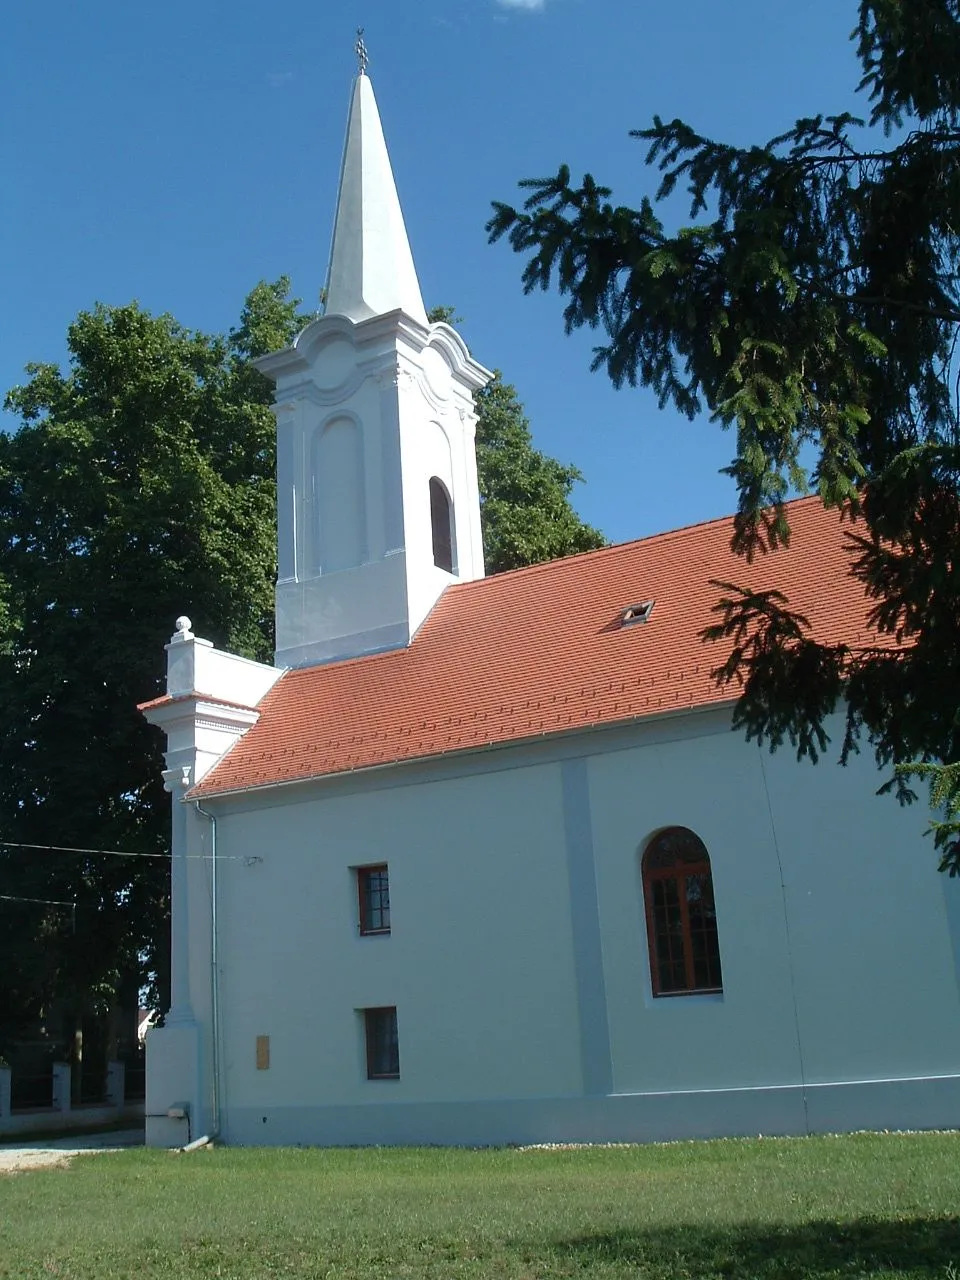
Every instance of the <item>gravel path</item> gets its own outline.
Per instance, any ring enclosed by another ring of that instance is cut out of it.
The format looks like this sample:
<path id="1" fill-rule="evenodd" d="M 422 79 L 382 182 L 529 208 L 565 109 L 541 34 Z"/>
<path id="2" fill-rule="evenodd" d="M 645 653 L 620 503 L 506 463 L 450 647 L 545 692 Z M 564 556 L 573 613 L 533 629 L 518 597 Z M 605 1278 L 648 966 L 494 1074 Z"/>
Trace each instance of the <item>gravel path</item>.
<path id="1" fill-rule="evenodd" d="M 84 1154 L 108 1152 L 143 1145 L 144 1135 L 142 1128 L 114 1132 L 54 1139 L 40 1139 L 18 1144 L 8 1143 L 0 1144 L 0 1174 L 17 1172 L 35 1168 L 65 1166 L 73 1157 Z"/>

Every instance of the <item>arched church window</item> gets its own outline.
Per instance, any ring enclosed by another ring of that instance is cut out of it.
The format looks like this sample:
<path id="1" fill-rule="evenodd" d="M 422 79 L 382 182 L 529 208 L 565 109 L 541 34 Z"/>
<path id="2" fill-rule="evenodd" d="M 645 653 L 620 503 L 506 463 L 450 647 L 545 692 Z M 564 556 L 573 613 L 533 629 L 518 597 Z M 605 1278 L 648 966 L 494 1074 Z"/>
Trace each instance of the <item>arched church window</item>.
<path id="1" fill-rule="evenodd" d="M 432 477 L 429 482 L 432 535 L 433 559 L 436 566 L 450 573 L 454 573 L 454 545 L 451 500 L 444 485 L 438 478 Z"/>
<path id="2" fill-rule="evenodd" d="M 718 933 L 710 861 L 706 847 L 694 831 L 681 827 L 669 827 L 656 834 L 647 846 L 642 859 L 642 875 L 653 994 L 657 996 L 678 995 L 696 992 L 721 992 L 722 984 Z"/>

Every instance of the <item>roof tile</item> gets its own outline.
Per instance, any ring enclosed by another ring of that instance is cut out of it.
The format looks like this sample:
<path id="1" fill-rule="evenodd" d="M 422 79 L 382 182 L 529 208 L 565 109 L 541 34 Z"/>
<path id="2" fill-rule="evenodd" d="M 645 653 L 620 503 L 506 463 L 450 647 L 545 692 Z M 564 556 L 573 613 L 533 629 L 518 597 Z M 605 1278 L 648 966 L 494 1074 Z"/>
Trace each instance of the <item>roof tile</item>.
<path id="1" fill-rule="evenodd" d="M 790 503 L 791 545 L 746 562 L 731 551 L 732 519 L 724 519 L 448 588 L 408 648 L 286 672 L 259 704 L 260 720 L 193 791 L 197 795 L 266 786 L 623 721 L 679 707 L 700 707 L 729 700 L 731 693 L 718 689 L 711 675 L 729 651 L 718 643 L 705 650 L 699 633 L 717 618 L 710 612 L 720 595 L 710 580 L 733 581 L 755 590 L 777 587 L 810 620 L 816 638 L 826 642 L 876 641 L 863 588 L 850 574 L 846 527 L 814 497 Z M 619 615 L 629 604 L 653 598 L 657 602 L 649 621 L 621 628 Z"/>

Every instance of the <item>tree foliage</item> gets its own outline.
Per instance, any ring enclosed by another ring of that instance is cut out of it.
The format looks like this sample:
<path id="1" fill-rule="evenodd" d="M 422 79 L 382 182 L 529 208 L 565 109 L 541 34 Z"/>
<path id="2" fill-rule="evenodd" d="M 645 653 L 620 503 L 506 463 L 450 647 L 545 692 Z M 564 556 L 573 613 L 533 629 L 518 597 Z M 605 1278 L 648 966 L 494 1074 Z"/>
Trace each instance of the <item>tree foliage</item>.
<path id="1" fill-rule="evenodd" d="M 474 397 L 477 411 L 476 449 L 486 572 L 495 573 L 592 550 L 605 545 L 604 535 L 581 520 L 569 502 L 572 489 L 584 477 L 576 467 L 559 463 L 534 447 L 530 424 L 514 387 L 504 382 L 498 370 L 489 384 Z M 453 307 L 437 306 L 429 311 L 430 322 L 461 323 Z"/>
<path id="2" fill-rule="evenodd" d="M 578 470 L 543 454 L 533 446 L 529 423 L 514 387 L 504 382 L 498 371 L 491 382 L 475 396 L 478 413 L 476 444 L 485 558 L 488 572 L 495 573 L 590 550 L 606 545 L 602 534 L 580 519 L 570 504 L 572 486 L 583 477 Z"/>
<path id="3" fill-rule="evenodd" d="M 186 331 L 169 316 L 152 317 L 135 304 L 80 313 L 67 334 L 72 367 L 66 376 L 53 365 L 31 365 L 29 383 L 10 392 L 7 403 L 23 420 L 18 432 L 0 437 L 0 563 L 7 611 L 0 650 L 0 696 L 6 717 L 0 745 L 0 839 L 0 866 L 11 897 L 36 901 L 4 902 L 0 952 L 8 1032 L 33 1020 L 55 995 L 78 1016 L 102 1013 L 126 978 L 164 974 L 168 870 L 162 857 L 122 858 L 65 851 L 108 849 L 155 856 L 166 849 L 169 801 L 162 789 L 157 736 L 134 708 L 162 691 L 163 655 L 158 641 L 186 608 L 203 634 L 238 652 L 263 659 L 270 652 L 274 569 L 274 428 L 268 384 L 249 364 L 249 356 L 286 337 L 296 318 L 283 281 L 250 294 L 238 330 L 227 339 Z M 45 910 L 43 900 L 75 903 Z M 57 852 L 13 844 L 56 846 Z"/>
<path id="4" fill-rule="evenodd" d="M 932 800 L 948 814 L 934 831 L 944 868 L 960 872 L 960 831 L 947 762 L 960 760 L 960 537 L 957 337 L 960 332 L 957 211 L 960 207 L 960 7 L 957 0 L 861 0 L 855 37 L 863 72 L 860 88 L 870 103 L 869 120 L 818 114 L 765 143 L 742 148 L 714 141 L 679 120 L 661 121 L 633 135 L 647 143 L 646 162 L 660 171 L 659 188 L 636 208 L 613 205 L 609 191 L 588 175 L 575 187 L 565 166 L 552 178 L 525 181 L 529 196 L 521 209 L 497 202 L 487 230 L 527 257 L 522 279 L 526 290 L 556 286 L 566 298 L 566 328 L 592 327 L 604 335 L 593 361 L 617 386 L 643 384 L 690 417 L 703 410 L 736 434 L 736 455 L 729 468 L 740 492 L 733 547 L 748 558 L 789 538 L 785 501 L 790 491 L 811 488 L 851 518 L 851 571 L 865 584 L 880 631 L 908 642 L 903 649 L 820 646 L 783 598 L 730 587 L 711 635 L 735 639 L 734 659 L 717 673 L 720 681 L 745 680 L 736 720 L 753 736 L 776 745 L 785 738 L 814 758 L 826 744 L 825 718 L 844 693 L 847 716 L 844 756 L 865 737 L 882 764 L 894 764 L 904 799 L 911 761 L 936 781 Z M 668 232 L 655 209 L 680 186 L 689 194 L 692 224 Z"/>
<path id="5" fill-rule="evenodd" d="M 83 311 L 68 330 L 69 373 L 49 364 L 28 366 L 29 381 L 7 397 L 22 424 L 16 434 L 0 435 L 0 703 L 6 712 L 0 752 L 0 1011 L 0 1051 L 56 1001 L 77 1021 L 104 1014 L 124 986 L 133 992 L 151 974 L 159 987 L 154 997 L 166 1005 L 169 801 L 161 786 L 160 736 L 136 710 L 136 704 L 162 693 L 165 667 L 161 641 L 179 613 L 188 612 L 198 632 L 226 649 L 265 661 L 272 655 L 276 536 L 272 386 L 250 363 L 255 356 L 287 346 L 304 321 L 284 279 L 257 285 L 245 301 L 238 326 L 225 338 L 186 330 L 169 316 L 153 317 L 136 304 Z M 485 537 L 495 569 L 595 546 L 600 536 L 580 523 L 565 500 L 577 473 L 535 452 L 516 394 L 497 379 L 481 403 L 479 429 Z M 145 856 L 119 857 L 75 850 L 111 850 Z"/>

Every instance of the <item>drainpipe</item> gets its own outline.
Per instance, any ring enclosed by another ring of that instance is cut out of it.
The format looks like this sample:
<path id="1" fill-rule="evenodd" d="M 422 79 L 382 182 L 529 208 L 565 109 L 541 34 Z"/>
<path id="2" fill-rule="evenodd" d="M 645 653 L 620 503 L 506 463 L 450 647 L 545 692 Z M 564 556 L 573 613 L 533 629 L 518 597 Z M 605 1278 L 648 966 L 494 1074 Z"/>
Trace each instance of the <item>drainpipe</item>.
<path id="1" fill-rule="evenodd" d="M 190 1150 L 204 1145 L 218 1137 L 220 1129 L 220 1045 L 221 1029 L 219 987 L 218 902 L 217 824 L 215 815 L 203 809 L 198 801 L 194 801 L 197 813 L 208 819 L 211 833 L 211 1019 L 212 1041 L 212 1114 L 213 1122 L 211 1132 L 189 1144 Z"/>

